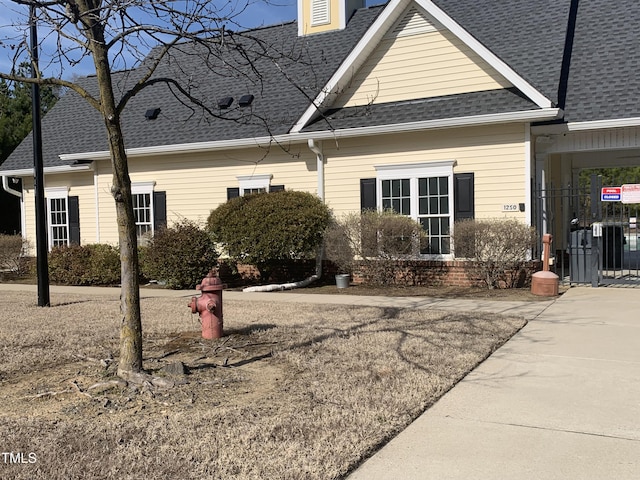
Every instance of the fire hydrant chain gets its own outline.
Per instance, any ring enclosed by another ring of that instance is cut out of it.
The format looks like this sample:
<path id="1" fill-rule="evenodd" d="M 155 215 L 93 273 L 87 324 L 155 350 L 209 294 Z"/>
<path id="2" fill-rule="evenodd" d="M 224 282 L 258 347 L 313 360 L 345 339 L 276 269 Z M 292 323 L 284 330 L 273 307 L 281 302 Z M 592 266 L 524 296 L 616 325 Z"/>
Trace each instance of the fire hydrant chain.
<path id="1" fill-rule="evenodd" d="M 191 302 L 187 305 L 191 307 L 192 313 L 199 313 L 202 329 L 202 338 L 208 339 L 221 338 L 223 335 L 223 320 L 222 293 L 224 286 L 219 278 L 211 271 L 196 288 L 201 291 L 201 297 L 192 297 Z"/>

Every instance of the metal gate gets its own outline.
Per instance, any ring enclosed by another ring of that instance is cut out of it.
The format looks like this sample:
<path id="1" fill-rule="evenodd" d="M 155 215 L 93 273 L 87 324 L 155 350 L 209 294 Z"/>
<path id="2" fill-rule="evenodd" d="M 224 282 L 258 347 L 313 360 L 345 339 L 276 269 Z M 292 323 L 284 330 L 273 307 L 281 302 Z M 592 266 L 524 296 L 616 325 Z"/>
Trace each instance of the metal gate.
<path id="1" fill-rule="evenodd" d="M 640 184 L 622 184 L 609 180 L 613 185 L 603 185 L 601 176 L 591 175 L 590 185 L 558 187 L 551 185 L 544 189 L 538 189 L 535 194 L 535 218 L 538 232 L 544 232 L 553 234 L 554 269 L 563 284 L 588 284 L 594 286 L 616 284 L 628 286 L 640 286 L 640 229 L 637 223 L 640 219 L 640 205 L 636 203 L 622 203 L 623 197 L 634 200 L 636 185 L 640 196 Z"/>

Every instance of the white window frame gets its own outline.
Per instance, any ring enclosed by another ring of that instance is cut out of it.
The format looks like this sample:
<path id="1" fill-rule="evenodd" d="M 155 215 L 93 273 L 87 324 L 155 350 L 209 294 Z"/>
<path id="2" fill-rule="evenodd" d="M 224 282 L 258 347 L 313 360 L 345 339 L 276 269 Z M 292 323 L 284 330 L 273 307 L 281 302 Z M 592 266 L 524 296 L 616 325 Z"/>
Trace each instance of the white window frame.
<path id="1" fill-rule="evenodd" d="M 139 232 L 139 227 L 143 226 L 150 226 L 149 230 L 144 234 L 149 233 L 153 236 L 154 232 L 154 220 L 155 214 L 153 192 L 154 194 L 155 181 L 150 181 L 148 182 L 136 182 L 131 184 L 131 191 L 132 197 L 135 195 L 141 195 L 148 194 L 149 198 L 150 222 L 136 222 L 136 231 Z M 143 236 L 138 233 L 138 241 L 140 241 Z M 135 217 L 135 210 L 134 215 Z"/>
<path id="2" fill-rule="evenodd" d="M 69 246 L 70 242 L 69 215 L 69 187 L 55 187 L 45 188 L 45 193 L 47 217 L 48 247 L 50 251 L 55 246 Z M 66 222 L 53 224 L 51 214 L 52 214 L 51 201 L 63 199 L 65 200 L 65 216 Z M 60 243 L 54 244 L 54 228 L 59 228 L 64 227 L 66 234 L 66 241 L 64 244 Z"/>
<path id="3" fill-rule="evenodd" d="M 383 180 L 393 180 L 408 179 L 410 183 L 410 217 L 416 221 L 428 215 L 419 215 L 419 178 L 444 177 L 448 178 L 448 212 L 450 231 L 450 237 L 452 233 L 454 218 L 454 175 L 453 170 L 457 162 L 454 160 L 444 160 L 444 161 L 403 164 L 374 165 L 376 172 L 376 203 L 379 210 L 382 210 L 382 184 Z M 454 258 L 453 252 L 447 254 L 421 254 L 424 258 L 451 260 Z"/>
<path id="4" fill-rule="evenodd" d="M 259 175 L 237 176 L 240 192 L 240 196 L 251 193 L 255 193 L 255 190 L 262 190 L 265 192 L 269 192 L 270 185 L 273 174 L 261 174 Z"/>

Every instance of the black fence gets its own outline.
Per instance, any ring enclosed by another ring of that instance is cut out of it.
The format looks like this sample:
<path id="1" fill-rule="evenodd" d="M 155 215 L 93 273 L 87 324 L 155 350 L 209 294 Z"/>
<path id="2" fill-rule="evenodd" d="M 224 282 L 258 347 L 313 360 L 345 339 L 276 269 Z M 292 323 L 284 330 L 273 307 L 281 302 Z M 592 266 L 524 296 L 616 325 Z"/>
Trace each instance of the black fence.
<path id="1" fill-rule="evenodd" d="M 640 246 L 638 222 L 640 218 L 640 203 L 629 203 L 640 197 L 640 183 L 629 183 L 628 179 L 617 180 L 596 175 L 592 175 L 585 184 L 574 186 L 557 186 L 550 184 L 544 189 L 538 188 L 535 193 L 535 218 L 538 232 L 553 234 L 553 269 L 563 284 L 588 284 L 594 286 L 613 284 L 633 286 L 640 285 Z M 541 258 L 540 245 L 536 254 Z"/>

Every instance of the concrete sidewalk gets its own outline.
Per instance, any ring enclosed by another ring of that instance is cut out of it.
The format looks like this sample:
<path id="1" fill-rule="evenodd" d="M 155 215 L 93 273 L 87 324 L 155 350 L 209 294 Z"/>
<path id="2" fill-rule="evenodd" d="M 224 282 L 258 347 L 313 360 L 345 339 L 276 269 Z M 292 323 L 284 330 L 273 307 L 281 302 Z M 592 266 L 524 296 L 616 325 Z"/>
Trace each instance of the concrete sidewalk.
<path id="1" fill-rule="evenodd" d="M 323 304 L 365 306 L 376 306 L 402 308 L 433 309 L 471 312 L 475 311 L 520 316 L 530 319 L 537 317 L 554 302 L 554 300 L 526 301 L 495 301 L 479 299 L 446 299 L 426 297 L 393 297 L 317 294 L 308 294 L 303 289 L 287 292 L 256 292 L 224 291 L 223 300 L 256 301 L 287 303 Z M 117 298 L 120 294 L 120 287 L 87 287 L 65 286 L 50 286 L 51 300 L 55 301 L 55 294 L 76 294 L 113 296 Z M 141 298 L 166 297 L 188 297 L 201 295 L 197 290 L 173 290 L 157 288 L 141 288 Z M 11 284 L 0 284 L 0 291 L 27 291 L 37 293 L 37 285 Z"/>
<path id="2" fill-rule="evenodd" d="M 628 480 L 640 478 L 640 289 L 579 287 L 571 289 L 551 305 L 405 430 L 360 467 L 348 480 L 415 479 L 533 479 Z"/>

